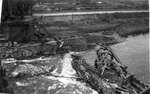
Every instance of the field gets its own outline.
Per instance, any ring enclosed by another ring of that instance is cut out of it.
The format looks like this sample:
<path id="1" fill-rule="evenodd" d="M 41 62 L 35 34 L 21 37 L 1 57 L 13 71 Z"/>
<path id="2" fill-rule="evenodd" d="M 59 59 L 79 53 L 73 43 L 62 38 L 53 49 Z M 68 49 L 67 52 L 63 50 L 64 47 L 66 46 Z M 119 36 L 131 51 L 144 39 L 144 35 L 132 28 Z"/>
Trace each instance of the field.
<path id="1" fill-rule="evenodd" d="M 98 43 L 112 44 L 117 43 L 123 41 L 123 39 L 131 35 L 133 36 L 135 35 L 148 33 L 149 32 L 148 17 L 148 13 L 144 13 L 126 14 L 121 14 L 117 13 L 119 14 L 112 14 L 94 15 L 75 16 L 56 17 L 56 18 L 47 17 L 42 19 L 45 24 L 46 31 L 45 33 L 49 32 L 51 34 L 55 36 L 60 37 L 65 40 L 72 41 L 68 43 L 74 43 L 70 45 L 74 45 L 78 39 L 83 41 L 82 42 L 82 43 L 89 45 L 89 44 Z M 80 43 L 77 44 L 80 45 Z"/>
<path id="2" fill-rule="evenodd" d="M 36 12 L 44 13 L 47 12 L 45 13 L 54 12 L 66 12 L 71 11 L 69 12 L 74 11 L 89 11 L 98 10 L 103 11 L 110 10 L 108 11 L 113 10 L 148 10 L 148 0 L 37 0 L 37 1 L 33 9 Z"/>
<path id="3" fill-rule="evenodd" d="M 40 24 L 37 29 L 39 28 L 38 32 L 44 35 L 41 40 L 49 38 L 47 39 L 51 40 L 51 38 L 58 37 L 64 40 L 66 45 L 72 46 L 73 49 L 77 51 L 78 50 L 85 50 L 87 49 L 96 43 L 102 43 L 107 45 L 111 45 L 120 42 L 124 41 L 125 38 L 131 35 L 133 36 L 135 35 L 148 33 L 149 31 L 149 26 L 148 21 L 149 23 L 148 13 L 128 13 L 124 14 L 118 13 L 114 13 L 116 14 L 112 14 L 90 15 L 70 16 L 45 17 L 41 18 L 37 18 L 37 21 L 31 23 L 35 23 L 39 22 Z M 25 42 L 23 43 L 34 42 L 39 42 L 34 34 L 34 33 L 38 31 L 33 32 L 34 28 L 32 27 L 34 26 L 28 27 L 28 23 L 26 26 L 24 24 L 17 27 L 18 25 L 13 24 L 11 28 L 10 36 L 9 40 L 13 40 L 19 43 Z M 22 30 L 20 27 L 23 27 Z M 21 30 L 22 32 L 19 31 Z M 4 32 L 5 33 L 8 31 Z M 17 36 L 19 35 L 20 37 Z"/>

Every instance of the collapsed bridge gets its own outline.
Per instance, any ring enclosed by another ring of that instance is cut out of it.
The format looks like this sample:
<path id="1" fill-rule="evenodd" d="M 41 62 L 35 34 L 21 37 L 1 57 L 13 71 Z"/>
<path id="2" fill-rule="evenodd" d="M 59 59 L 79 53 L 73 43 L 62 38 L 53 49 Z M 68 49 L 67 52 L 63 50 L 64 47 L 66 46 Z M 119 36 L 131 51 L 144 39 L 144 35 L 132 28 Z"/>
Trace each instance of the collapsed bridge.
<path id="1" fill-rule="evenodd" d="M 95 62 L 91 62 L 91 63 L 95 63 L 95 66 L 91 66 L 86 63 L 86 59 L 84 59 L 80 53 L 81 52 L 73 52 L 65 53 L 64 55 L 60 55 L 47 57 L 43 57 L 35 59 L 26 60 L 22 60 L 12 59 L 13 60 L 6 59 L 1 61 L 2 68 L 6 71 L 5 75 L 11 84 L 15 84 L 14 90 L 15 94 L 19 94 L 20 93 L 19 88 L 24 88 L 28 90 L 29 89 L 24 87 L 31 87 L 29 86 L 37 87 L 37 82 L 33 83 L 35 81 L 41 81 L 41 76 L 43 80 L 44 79 L 52 79 L 52 78 L 56 80 L 61 81 L 60 79 L 71 79 L 72 82 L 76 81 L 82 83 L 86 83 L 86 86 L 91 88 L 97 92 L 99 94 L 144 94 L 143 92 L 147 90 L 148 92 L 148 86 L 142 83 L 141 81 L 137 80 L 135 76 L 127 72 L 127 66 L 123 65 L 110 48 L 102 45 L 100 45 L 96 51 L 97 55 Z M 19 82 L 24 84 L 20 86 Z M 81 93 L 85 94 L 82 90 L 81 88 Z M 22 92 L 22 94 L 25 94 L 26 92 Z M 46 89 L 45 92 L 49 92 Z M 25 82 L 27 85 L 24 86 Z M 92 94 L 94 93 L 90 93 L 88 94 Z M 56 92 L 52 93 L 55 94 Z M 70 88 L 72 87 L 67 87 Z M 39 94 L 41 93 L 36 93 Z"/>

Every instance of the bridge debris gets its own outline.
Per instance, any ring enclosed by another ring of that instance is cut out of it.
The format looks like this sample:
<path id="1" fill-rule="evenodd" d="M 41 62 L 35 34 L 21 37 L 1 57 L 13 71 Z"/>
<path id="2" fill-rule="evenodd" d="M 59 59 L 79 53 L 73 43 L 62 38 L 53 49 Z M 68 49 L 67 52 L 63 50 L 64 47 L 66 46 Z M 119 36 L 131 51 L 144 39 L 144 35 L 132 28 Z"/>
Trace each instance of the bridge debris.
<path id="1" fill-rule="evenodd" d="M 96 51 L 97 55 L 95 62 L 91 62 L 91 63 L 95 63 L 94 67 L 91 66 L 86 63 L 87 61 L 80 54 L 80 52 L 75 54 L 75 52 L 69 53 L 68 54 L 69 58 L 68 64 L 71 63 L 72 67 L 75 71 L 76 73 L 74 77 L 70 77 L 70 79 L 74 79 L 78 81 L 86 83 L 88 87 L 89 86 L 100 94 L 144 94 L 141 92 L 145 92 L 145 90 L 148 90 L 148 86 L 142 83 L 141 81 L 137 80 L 135 76 L 127 72 L 127 66 L 123 65 L 119 59 L 110 48 L 102 45 L 100 45 Z M 59 75 L 54 75 L 53 72 L 57 70 L 57 74 L 61 74 L 61 73 L 63 69 L 62 64 L 64 64 L 59 62 L 63 59 L 62 56 L 51 56 L 49 57 L 43 57 L 35 59 L 27 60 L 23 60 L 11 59 L 3 61 L 1 65 L 6 72 L 5 73 L 9 80 L 11 78 L 16 79 L 16 77 L 20 79 L 24 79 L 36 77 L 40 77 L 41 75 L 46 76 L 48 75 L 54 77 L 65 78 L 69 79 L 69 77 L 67 77 Z M 17 83 L 19 83 L 18 80 Z"/>
<path id="2" fill-rule="evenodd" d="M 138 94 L 148 88 L 149 87 L 143 84 L 143 83 L 136 79 L 134 75 L 132 75 L 126 71 L 127 67 L 120 62 L 120 61 L 112 51 L 111 48 L 107 47 L 101 45 L 97 51 L 97 58 L 95 61 L 95 66 L 96 67 L 92 68 L 87 64 L 85 59 L 80 56 L 73 56 L 73 58 L 74 58 L 72 63 L 73 67 L 76 71 L 78 75 L 81 79 L 87 83 L 100 94 Z"/>

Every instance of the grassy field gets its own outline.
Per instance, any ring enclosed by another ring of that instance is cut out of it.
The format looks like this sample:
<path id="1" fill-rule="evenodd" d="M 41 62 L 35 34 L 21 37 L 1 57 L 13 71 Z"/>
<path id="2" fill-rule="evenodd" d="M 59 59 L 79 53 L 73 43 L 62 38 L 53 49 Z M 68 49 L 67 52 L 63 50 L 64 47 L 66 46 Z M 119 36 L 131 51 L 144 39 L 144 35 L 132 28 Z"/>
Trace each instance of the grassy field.
<path id="1" fill-rule="evenodd" d="M 81 11 L 85 11 L 102 10 L 110 10 L 108 11 L 113 10 L 147 10 L 148 8 L 148 0 L 37 0 L 37 2 L 35 6 L 34 9 L 35 12 L 42 12 L 40 13 L 47 12 L 45 13 L 54 12 L 62 12 Z M 40 6 L 36 6 L 38 4 L 40 4 Z"/>

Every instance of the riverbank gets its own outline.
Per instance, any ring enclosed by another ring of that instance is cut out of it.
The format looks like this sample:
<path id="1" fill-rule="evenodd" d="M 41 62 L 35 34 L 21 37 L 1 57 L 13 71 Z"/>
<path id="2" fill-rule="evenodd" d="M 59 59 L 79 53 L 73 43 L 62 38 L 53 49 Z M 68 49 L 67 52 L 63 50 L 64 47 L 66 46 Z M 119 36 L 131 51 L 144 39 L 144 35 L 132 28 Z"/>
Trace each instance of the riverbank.
<path id="1" fill-rule="evenodd" d="M 138 79 L 145 83 L 145 84 L 149 84 L 149 76 L 150 78 L 149 69 L 149 45 L 148 47 L 149 43 L 149 35 L 147 34 L 142 34 L 140 35 L 134 36 L 130 36 L 127 38 L 122 42 L 115 44 L 114 44 L 110 46 L 113 50 L 116 55 L 117 56 L 118 56 L 120 60 L 123 64 L 128 66 L 128 71 L 132 74 L 134 74 L 137 78 Z M 95 50 L 91 49 L 93 50 L 90 50 L 86 51 L 83 55 L 89 65 L 94 66 L 94 63 L 90 63 L 95 61 L 94 60 L 96 59 L 96 54 Z"/>
<path id="2" fill-rule="evenodd" d="M 64 93 L 70 93 L 79 89 L 83 94 L 98 94 L 93 90 L 97 90 L 100 87 L 95 87 L 97 84 L 103 87 L 107 85 L 108 87 L 109 85 L 110 84 L 105 84 L 105 82 L 104 78 L 98 78 L 99 77 L 96 71 L 96 68 L 94 71 L 93 68 L 86 64 L 86 62 L 91 65 L 92 64 L 94 64 L 95 60 L 95 58 L 93 62 L 88 62 L 86 58 L 90 59 L 94 57 L 96 58 L 98 57 L 91 54 L 89 54 L 87 58 L 83 57 L 80 59 L 80 53 L 77 54 L 73 52 L 70 53 L 67 53 L 60 57 L 56 56 L 52 56 L 47 58 L 41 58 L 34 60 L 28 60 L 16 61 L 13 63 L 8 64 L 7 62 L 3 63 L 3 66 L 11 77 L 11 75 L 17 78 L 13 78 L 9 80 L 9 88 L 13 88 L 15 94 L 20 94 L 20 92 L 23 94 L 29 93 L 31 92 L 35 92 L 39 94 L 44 92 L 45 93 L 49 92 L 50 93 L 56 93 L 61 92 L 61 94 Z M 115 73 L 114 75 L 110 74 L 112 76 L 108 76 L 108 80 L 112 79 L 113 80 L 113 84 L 110 86 L 119 87 L 118 83 L 119 83 L 120 79 L 117 79 L 118 77 L 121 78 L 119 75 L 116 79 Z M 87 79 L 86 82 L 87 83 L 82 83 L 85 81 L 83 80 L 78 80 L 78 77 L 80 77 L 80 71 L 82 72 L 81 77 L 83 77 L 83 79 Z M 111 85 L 111 81 L 107 81 L 106 83 L 110 83 Z M 82 58 L 84 58 L 86 59 L 86 61 L 82 60 Z M 76 73 L 79 73 L 79 76 L 77 76 L 78 74 L 76 76 Z M 84 56 L 88 53 L 86 52 L 85 52 Z M 133 81 L 139 81 L 135 79 L 134 79 Z M 97 52 L 93 50 L 94 54 L 95 53 Z M 16 66 L 14 69 L 12 66 Z M 108 75 L 107 73 L 107 69 L 106 71 L 106 75 Z M 104 80 L 102 82 L 99 82 L 101 80 Z M 137 82 L 137 84 L 140 84 L 140 82 Z M 115 62 L 119 63 L 120 62 L 114 61 Z M 20 75 L 18 74 L 24 74 L 22 75 L 18 76 Z M 89 75 L 93 75 L 94 76 L 89 76 Z M 87 80 L 91 79 L 88 82 Z M 98 80 L 98 82 L 97 83 L 97 78 Z M 15 65 L 18 64 L 18 66 Z M 11 65 L 12 65 L 11 68 L 10 65 Z M 9 69 L 13 68 L 12 69 L 12 70 Z M 73 71 L 74 69 L 75 71 L 75 72 Z M 39 74 L 42 73 L 44 74 Z M 35 75 L 38 74 L 40 75 Z M 112 77 L 114 77 L 115 75 L 115 78 Z M 94 86 L 93 84 L 94 81 Z M 88 87 L 90 86 L 91 88 Z M 84 87 L 84 92 L 83 90 Z M 73 57 L 72 55 L 73 53 Z M 79 57 L 79 61 L 78 59 Z M 46 75 L 45 73 L 46 71 Z M 69 88 L 69 92 L 68 90 Z"/>
<path id="3" fill-rule="evenodd" d="M 96 43 L 100 43 L 104 44 L 109 45 L 115 44 L 123 41 L 129 36 L 136 36 L 141 34 L 145 34 L 149 33 L 149 27 L 148 22 L 149 20 L 148 15 L 147 13 L 141 14 L 143 13 L 123 14 L 119 14 L 115 13 L 117 14 L 111 14 L 97 15 L 85 16 L 79 20 L 74 20 L 72 24 L 71 28 L 74 28 L 74 30 L 77 30 L 77 33 L 85 38 L 87 43 L 89 44 Z M 65 35 L 65 32 L 64 33 Z"/>
<path id="4" fill-rule="evenodd" d="M 100 43 L 110 45 L 115 44 L 121 42 L 126 38 L 131 35 L 134 35 L 145 34 L 149 32 L 149 20 L 148 13 L 116 13 L 112 14 L 95 14 L 89 15 L 61 16 L 53 16 L 55 17 L 48 16 L 40 18 L 36 18 L 36 22 L 32 21 L 28 21 L 36 24 L 37 23 L 41 23 L 35 28 L 40 30 L 41 31 L 37 31 L 43 35 L 42 40 L 44 40 L 48 38 L 50 41 L 54 37 L 58 37 L 64 40 L 64 46 L 71 46 L 72 51 L 80 51 L 87 50 L 89 45 L 97 43 Z M 40 42 L 35 35 L 33 31 L 35 30 L 34 27 L 30 26 L 28 28 L 28 22 L 26 22 L 27 26 L 21 25 L 19 28 L 18 25 L 9 25 L 11 26 L 6 28 L 11 30 L 11 32 L 9 32 L 10 36 L 9 41 L 15 41 L 19 43 L 27 43 L 27 44 L 31 42 Z M 8 33 L 8 31 L 4 30 L 3 33 Z M 20 30 L 22 31 L 24 32 L 20 32 Z M 17 36 L 22 36 L 20 37 Z"/>

